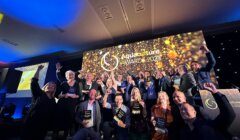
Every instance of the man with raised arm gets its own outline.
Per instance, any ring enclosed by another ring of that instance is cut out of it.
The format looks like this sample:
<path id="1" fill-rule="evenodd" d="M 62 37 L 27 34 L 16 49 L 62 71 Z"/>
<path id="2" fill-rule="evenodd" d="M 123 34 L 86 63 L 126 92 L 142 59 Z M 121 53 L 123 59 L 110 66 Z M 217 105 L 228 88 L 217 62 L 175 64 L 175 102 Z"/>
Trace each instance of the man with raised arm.
<path id="1" fill-rule="evenodd" d="M 113 125 L 116 132 L 116 136 L 118 140 L 128 140 L 128 131 L 130 124 L 130 111 L 128 107 L 123 104 L 123 98 L 121 94 L 116 94 L 115 99 L 115 103 L 110 104 L 110 103 L 107 102 L 107 98 L 109 94 L 111 94 L 109 90 L 108 90 L 103 99 L 103 107 L 106 108 L 112 109 L 113 116 Z"/>

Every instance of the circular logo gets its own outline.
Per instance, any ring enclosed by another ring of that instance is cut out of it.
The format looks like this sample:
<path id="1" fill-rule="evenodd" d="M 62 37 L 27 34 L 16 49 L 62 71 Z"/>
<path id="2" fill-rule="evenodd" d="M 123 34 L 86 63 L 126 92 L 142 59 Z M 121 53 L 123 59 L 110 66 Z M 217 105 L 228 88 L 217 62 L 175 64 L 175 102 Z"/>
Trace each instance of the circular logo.
<path id="1" fill-rule="evenodd" d="M 217 101 L 214 101 L 209 98 L 205 100 L 205 103 L 206 107 L 212 110 L 214 110 L 218 108 L 218 106 L 216 102 Z"/>
<path id="2" fill-rule="evenodd" d="M 108 51 L 107 53 L 105 53 L 101 59 L 101 66 L 104 70 L 109 71 L 115 70 L 118 66 L 119 62 L 118 58 L 116 56 L 112 55 L 113 59 L 117 62 L 115 64 L 112 68 L 108 69 L 110 68 L 106 68 L 106 66 L 110 67 L 110 64 L 106 62 L 106 59 L 107 55 L 110 55 Z"/>

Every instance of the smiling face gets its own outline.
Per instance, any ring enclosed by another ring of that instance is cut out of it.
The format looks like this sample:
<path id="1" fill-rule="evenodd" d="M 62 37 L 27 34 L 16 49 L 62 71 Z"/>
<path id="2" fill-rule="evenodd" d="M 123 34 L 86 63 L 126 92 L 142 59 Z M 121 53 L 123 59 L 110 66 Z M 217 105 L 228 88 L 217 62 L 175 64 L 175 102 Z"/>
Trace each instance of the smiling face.
<path id="1" fill-rule="evenodd" d="M 65 75 L 65 76 L 68 81 L 70 80 L 74 80 L 75 78 L 75 73 L 72 71 L 70 70 L 66 72 Z"/>
<path id="2" fill-rule="evenodd" d="M 92 81 L 93 79 L 94 78 L 92 73 L 88 73 L 86 76 L 86 80 L 88 81 Z"/>
<path id="3" fill-rule="evenodd" d="M 162 78 L 164 76 L 162 72 L 163 71 L 157 71 L 156 75 L 158 76 L 156 77 Z"/>
<path id="4" fill-rule="evenodd" d="M 176 105 L 180 105 L 186 102 L 186 98 L 183 92 L 177 91 L 176 90 L 173 94 L 173 100 Z"/>
<path id="5" fill-rule="evenodd" d="M 119 81 L 122 81 L 123 77 L 123 76 L 119 74 L 117 77 L 118 82 Z"/>
<path id="6" fill-rule="evenodd" d="M 190 120 L 196 118 L 196 112 L 194 108 L 189 104 L 188 103 L 184 103 L 184 105 L 183 103 L 180 109 L 180 113 L 183 119 L 186 120 Z"/>
<path id="7" fill-rule="evenodd" d="M 91 100 L 95 100 L 96 95 L 97 91 L 95 89 L 91 89 L 89 93 L 89 99 Z"/>
<path id="8" fill-rule="evenodd" d="M 140 92 L 138 88 L 134 87 L 132 90 L 132 94 L 131 92 L 132 95 L 132 99 L 138 101 L 142 100 L 141 99 L 141 95 Z"/>
<path id="9" fill-rule="evenodd" d="M 128 75 L 127 78 L 127 82 L 130 83 L 131 83 L 132 79 L 132 76 Z"/>
<path id="10" fill-rule="evenodd" d="M 166 94 L 160 93 L 159 92 L 158 97 L 160 101 L 160 102 L 164 102 L 164 101 L 168 100 L 168 96 L 167 98 Z"/>
<path id="11" fill-rule="evenodd" d="M 122 107 L 121 106 L 123 103 L 123 99 L 121 95 L 116 95 L 115 98 L 115 102 L 118 107 Z"/>
<path id="12" fill-rule="evenodd" d="M 106 84 L 107 87 L 109 88 L 113 86 L 113 83 L 112 79 L 108 78 L 110 79 L 107 79 Z"/>
<path id="13" fill-rule="evenodd" d="M 196 72 L 200 69 L 201 65 L 197 62 L 195 62 L 195 61 L 191 63 L 191 67 L 192 71 Z"/>
<path id="14" fill-rule="evenodd" d="M 157 105 L 158 104 L 159 104 L 163 106 L 165 106 L 169 105 L 169 98 L 166 92 L 165 92 L 162 91 L 158 93 Z"/>
<path id="15" fill-rule="evenodd" d="M 48 96 L 53 97 L 54 97 L 54 96 L 56 89 L 56 84 L 53 82 L 48 82 L 43 88 L 44 91 Z"/>
<path id="16" fill-rule="evenodd" d="M 144 78 L 146 78 L 150 76 L 150 72 L 149 71 L 145 71 L 144 74 Z"/>

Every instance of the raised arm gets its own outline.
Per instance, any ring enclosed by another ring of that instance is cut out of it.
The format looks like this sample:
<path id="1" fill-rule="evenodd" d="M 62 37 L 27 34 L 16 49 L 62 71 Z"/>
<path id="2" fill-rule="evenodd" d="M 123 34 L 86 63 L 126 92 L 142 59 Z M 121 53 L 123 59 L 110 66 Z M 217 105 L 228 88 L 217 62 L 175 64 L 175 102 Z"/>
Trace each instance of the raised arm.
<path id="1" fill-rule="evenodd" d="M 103 108 L 111 108 L 111 103 L 110 105 L 107 101 L 109 94 L 111 94 L 111 89 L 107 89 L 107 90 L 103 98 Z"/>
<path id="2" fill-rule="evenodd" d="M 39 65 L 35 74 L 33 78 L 32 77 L 31 85 L 30 85 L 33 97 L 35 99 L 41 95 L 42 91 L 40 87 L 38 82 L 39 76 L 40 71 L 42 70 L 44 66 L 43 65 Z"/>
<path id="3" fill-rule="evenodd" d="M 205 46 L 201 46 L 200 49 L 204 51 L 206 54 L 206 58 L 207 56 L 208 62 L 206 66 L 205 67 L 206 72 L 207 71 L 211 71 L 214 67 L 216 65 L 216 61 L 212 53 L 207 47 L 208 46 L 203 45 Z"/>
<path id="4" fill-rule="evenodd" d="M 111 74 L 110 76 L 113 82 L 113 87 L 117 92 L 117 82 L 115 78 L 114 71 L 112 69 Z"/>
<path id="5" fill-rule="evenodd" d="M 62 67 L 60 63 L 56 63 L 56 76 L 58 80 L 58 81 L 62 83 L 64 81 L 66 80 L 61 76 L 61 75 L 60 71 Z"/>
<path id="6" fill-rule="evenodd" d="M 236 116 L 232 107 L 225 95 L 222 94 L 218 91 L 213 83 L 204 83 L 204 88 L 208 90 L 212 93 L 215 100 L 218 106 L 220 113 L 212 122 L 213 127 L 220 129 L 224 129 L 224 130 L 228 129 L 228 128 L 232 123 Z"/>
<path id="7" fill-rule="evenodd" d="M 206 54 L 208 61 L 208 62 L 205 68 L 207 71 L 211 71 L 214 67 L 216 65 L 216 61 L 212 53 L 213 52 L 210 52 L 206 53 Z"/>

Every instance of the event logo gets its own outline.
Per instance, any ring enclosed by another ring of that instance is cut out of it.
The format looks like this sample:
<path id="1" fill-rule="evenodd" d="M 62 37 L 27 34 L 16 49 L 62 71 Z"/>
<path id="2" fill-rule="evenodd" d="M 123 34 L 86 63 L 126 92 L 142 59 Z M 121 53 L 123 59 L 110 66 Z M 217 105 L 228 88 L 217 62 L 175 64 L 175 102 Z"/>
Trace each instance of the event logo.
<path id="1" fill-rule="evenodd" d="M 209 98 L 205 100 L 205 103 L 206 107 L 212 110 L 214 110 L 218 108 L 218 106 L 215 100 L 214 102 L 213 100 Z"/>
<path id="2" fill-rule="evenodd" d="M 104 70 L 109 71 L 115 70 L 118 66 L 119 64 L 118 56 L 117 58 L 115 55 L 112 55 L 113 59 L 116 61 L 115 65 L 111 67 L 111 64 L 110 64 L 106 62 L 106 58 L 109 54 L 110 55 L 108 51 L 107 53 L 105 53 L 101 59 L 101 66 Z M 106 66 L 108 67 L 110 68 L 106 68 Z"/>
<path id="3" fill-rule="evenodd" d="M 144 50 L 140 52 L 136 52 L 128 54 L 122 54 L 121 59 L 131 59 L 137 57 L 152 56 L 152 55 L 156 56 L 154 55 L 159 55 L 160 54 L 160 50 L 159 49 L 155 50 L 147 51 L 144 49 Z"/>

